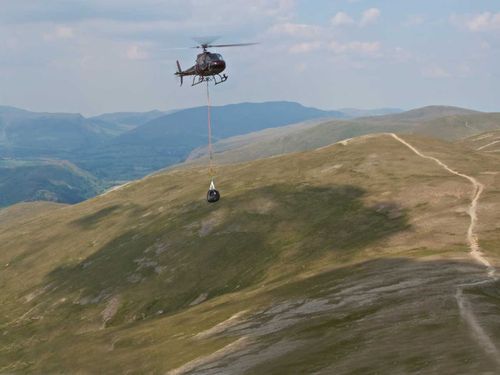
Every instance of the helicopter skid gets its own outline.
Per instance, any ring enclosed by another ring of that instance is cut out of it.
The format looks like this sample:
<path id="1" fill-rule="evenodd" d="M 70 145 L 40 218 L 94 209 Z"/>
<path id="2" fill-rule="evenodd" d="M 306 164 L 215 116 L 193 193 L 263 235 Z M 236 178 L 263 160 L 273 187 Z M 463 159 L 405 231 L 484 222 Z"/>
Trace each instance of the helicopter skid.
<path id="1" fill-rule="evenodd" d="M 228 78 L 229 77 L 225 74 L 221 75 L 219 74 L 215 74 L 217 75 L 207 76 L 197 76 L 193 77 L 193 81 L 192 86 L 194 86 L 204 82 L 209 82 L 213 81 L 215 85 L 225 82 Z"/>

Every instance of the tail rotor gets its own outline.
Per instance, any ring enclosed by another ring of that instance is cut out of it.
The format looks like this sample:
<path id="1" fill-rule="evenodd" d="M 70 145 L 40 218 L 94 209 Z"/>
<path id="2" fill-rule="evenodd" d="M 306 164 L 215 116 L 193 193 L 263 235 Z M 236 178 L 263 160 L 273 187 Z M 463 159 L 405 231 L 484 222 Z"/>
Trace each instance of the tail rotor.
<path id="1" fill-rule="evenodd" d="M 183 76 L 181 67 L 179 61 L 177 60 L 176 62 L 177 66 L 177 70 L 176 75 L 178 75 L 180 79 L 180 86 L 182 86 L 183 82 Z"/>

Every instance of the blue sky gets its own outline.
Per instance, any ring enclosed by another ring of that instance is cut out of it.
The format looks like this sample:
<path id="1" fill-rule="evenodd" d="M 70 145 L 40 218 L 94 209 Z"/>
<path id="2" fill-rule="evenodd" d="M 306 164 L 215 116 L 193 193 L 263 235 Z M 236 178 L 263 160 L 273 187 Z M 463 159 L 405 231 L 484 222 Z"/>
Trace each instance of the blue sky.
<path id="1" fill-rule="evenodd" d="M 177 58 L 185 69 L 193 64 L 196 50 L 178 50 L 173 48 L 193 45 L 192 36 L 220 35 L 219 43 L 258 41 L 260 45 L 244 48 L 220 49 L 228 65 L 229 81 L 213 89 L 214 104 L 223 104 L 246 101 L 289 100 L 326 109 L 389 107 L 412 108 L 432 104 L 455 105 L 490 111 L 500 111 L 500 1 L 486 0 L 252 0 L 45 0 L 0 0 L 0 105 L 11 105 L 39 111 L 81 112 L 87 115 L 113 111 L 139 111 L 157 108 L 165 110 L 204 104 L 204 89 L 187 85 L 180 88 L 173 74 Z"/>

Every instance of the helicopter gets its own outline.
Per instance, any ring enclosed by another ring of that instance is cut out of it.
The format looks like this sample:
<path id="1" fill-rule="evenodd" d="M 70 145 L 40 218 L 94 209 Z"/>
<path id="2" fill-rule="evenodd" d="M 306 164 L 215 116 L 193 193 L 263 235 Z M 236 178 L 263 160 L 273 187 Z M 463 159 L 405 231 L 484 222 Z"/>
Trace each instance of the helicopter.
<path id="1" fill-rule="evenodd" d="M 179 76 L 181 87 L 183 83 L 183 77 L 188 76 L 193 76 L 192 87 L 203 82 L 213 81 L 216 85 L 225 82 L 229 77 L 225 74 L 220 75 L 226 69 L 226 64 L 221 55 L 217 53 L 213 53 L 206 50 L 209 48 L 234 47 L 241 46 L 248 46 L 258 44 L 256 43 L 221 44 L 218 45 L 210 44 L 211 42 L 203 42 L 196 46 L 191 48 L 203 49 L 203 52 L 197 55 L 195 65 L 185 70 L 182 69 L 178 60 L 177 61 L 177 71 L 175 75 Z"/>

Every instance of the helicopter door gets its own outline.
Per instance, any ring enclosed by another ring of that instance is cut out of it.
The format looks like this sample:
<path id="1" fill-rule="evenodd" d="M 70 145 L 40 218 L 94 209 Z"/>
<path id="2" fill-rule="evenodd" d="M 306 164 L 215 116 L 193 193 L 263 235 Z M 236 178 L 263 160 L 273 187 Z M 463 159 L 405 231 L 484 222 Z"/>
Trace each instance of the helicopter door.
<path id="1" fill-rule="evenodd" d="M 208 67 L 207 55 L 205 54 L 201 54 L 199 55 L 198 55 L 196 63 L 198 67 L 201 71 L 205 71 Z"/>

